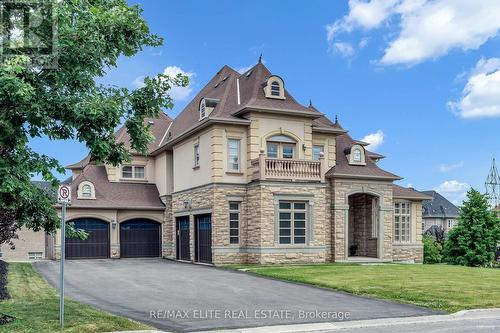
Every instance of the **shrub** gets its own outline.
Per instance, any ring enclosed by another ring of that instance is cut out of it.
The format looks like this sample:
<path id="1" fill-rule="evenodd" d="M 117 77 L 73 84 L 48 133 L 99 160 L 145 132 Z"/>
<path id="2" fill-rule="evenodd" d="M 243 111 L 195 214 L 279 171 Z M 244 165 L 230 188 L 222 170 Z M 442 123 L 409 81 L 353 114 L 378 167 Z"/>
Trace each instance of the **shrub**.
<path id="1" fill-rule="evenodd" d="M 441 244 L 435 240 L 435 238 L 431 236 L 424 236 L 423 242 L 424 244 L 424 263 L 427 264 L 432 264 L 439 263 L 441 262 L 443 257 L 442 252 L 443 249 Z"/>
<path id="2" fill-rule="evenodd" d="M 445 243 L 444 252 L 447 261 L 452 264 L 456 264 L 468 266 L 491 266 L 494 262 L 497 245 L 500 240 L 500 219 L 489 209 L 487 196 L 480 193 L 474 189 L 470 189 L 467 194 L 467 198 L 460 210 L 458 225 L 451 230 Z"/>

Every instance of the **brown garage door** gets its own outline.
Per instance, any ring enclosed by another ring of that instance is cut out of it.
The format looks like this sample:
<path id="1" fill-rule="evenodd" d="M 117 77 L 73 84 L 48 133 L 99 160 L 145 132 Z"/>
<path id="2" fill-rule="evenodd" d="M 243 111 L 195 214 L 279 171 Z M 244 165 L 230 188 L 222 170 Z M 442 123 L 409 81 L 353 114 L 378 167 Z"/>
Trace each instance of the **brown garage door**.
<path id="1" fill-rule="evenodd" d="M 74 223 L 75 228 L 85 230 L 89 236 L 84 240 L 70 238 L 66 238 L 66 243 L 65 250 L 67 259 L 78 259 L 101 258 L 109 258 L 110 254 L 110 242 L 109 223 L 98 219 L 88 218 L 83 218 L 70 221 L 67 223 Z"/>
<path id="2" fill-rule="evenodd" d="M 133 219 L 120 224 L 120 256 L 124 258 L 143 257 L 161 257 L 161 224 L 147 219 Z"/>

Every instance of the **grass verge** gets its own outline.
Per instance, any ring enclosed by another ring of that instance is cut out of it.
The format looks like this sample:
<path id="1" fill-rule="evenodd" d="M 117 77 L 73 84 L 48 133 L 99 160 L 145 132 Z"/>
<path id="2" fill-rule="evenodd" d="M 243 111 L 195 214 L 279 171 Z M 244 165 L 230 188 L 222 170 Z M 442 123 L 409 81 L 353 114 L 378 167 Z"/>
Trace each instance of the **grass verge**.
<path id="1" fill-rule="evenodd" d="M 0 326 L 0 332 L 32 333 L 61 332 L 59 328 L 59 298 L 57 293 L 33 268 L 31 264 L 25 263 L 10 263 L 8 267 L 8 282 L 7 289 L 12 299 L 0 301 L 0 313 L 15 317 L 13 322 Z M 122 317 L 118 317 L 66 298 L 65 303 L 65 328 L 63 332 L 79 333 L 102 332 L 109 332 L 121 330 L 140 330 L 151 329 L 151 327 Z"/>
<path id="2" fill-rule="evenodd" d="M 308 265 L 260 266 L 244 265 L 224 266 L 231 269 L 243 269 L 256 274 L 278 279 L 297 282 L 344 291 L 355 294 L 390 300 L 402 303 L 412 304 L 448 312 L 454 312 L 467 309 L 500 307 L 500 269 L 480 268 L 446 265 L 421 265 L 395 264 L 373 265 L 345 264 L 315 264 Z"/>

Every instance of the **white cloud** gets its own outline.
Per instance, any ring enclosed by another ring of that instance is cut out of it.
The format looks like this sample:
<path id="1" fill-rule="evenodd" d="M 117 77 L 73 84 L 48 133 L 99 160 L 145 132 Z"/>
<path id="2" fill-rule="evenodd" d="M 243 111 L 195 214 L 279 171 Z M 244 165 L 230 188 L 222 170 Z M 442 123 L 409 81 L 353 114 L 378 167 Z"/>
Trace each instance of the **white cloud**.
<path id="1" fill-rule="evenodd" d="M 186 75 L 189 79 L 189 84 L 185 87 L 178 87 L 176 86 L 172 87 L 169 93 L 171 97 L 172 97 L 174 101 L 182 101 L 187 99 L 190 95 L 193 89 L 192 86 L 192 79 L 196 74 L 192 72 L 187 72 L 176 66 L 169 66 L 164 69 L 164 74 L 169 76 L 173 78 L 179 74 Z"/>
<path id="2" fill-rule="evenodd" d="M 351 44 L 344 42 L 337 42 L 332 44 L 335 51 L 336 52 L 340 53 L 343 57 L 351 57 L 353 56 L 355 52 L 354 48 Z"/>
<path id="3" fill-rule="evenodd" d="M 370 149 L 371 150 L 377 150 L 378 147 L 383 144 L 384 140 L 384 134 L 382 130 L 379 130 L 375 133 L 369 134 L 367 135 L 363 138 L 360 140 L 369 143 L 369 146 L 366 147 Z"/>
<path id="4" fill-rule="evenodd" d="M 456 170 L 462 168 L 464 164 L 464 161 L 459 161 L 459 162 L 452 164 L 442 164 L 439 166 L 439 170 L 442 172 L 448 172 Z"/>
<path id="5" fill-rule="evenodd" d="M 134 79 L 132 83 L 132 86 L 136 88 L 141 88 L 145 86 L 144 81 L 145 76 L 143 75 L 141 75 Z"/>
<path id="6" fill-rule="evenodd" d="M 192 86 L 192 79 L 196 74 L 192 72 L 187 72 L 176 66 L 169 66 L 164 69 L 164 74 L 172 78 L 176 77 L 179 74 L 185 75 L 189 78 L 189 82 L 188 86 L 184 87 L 173 86 L 169 92 L 170 96 L 172 97 L 174 101 L 182 101 L 187 99 L 190 95 L 193 89 Z M 138 76 L 131 84 L 136 88 L 144 87 L 144 80 L 145 76 Z"/>
<path id="7" fill-rule="evenodd" d="M 498 34 L 500 30 L 500 0 L 483 0 L 479 1 L 459 0 L 349 0 L 349 13 L 341 19 L 327 26 L 327 40 L 331 49 L 339 40 L 339 36 L 351 32 L 355 29 L 360 29 L 366 32 L 384 26 L 389 27 L 389 36 L 390 40 L 378 64 L 387 65 L 403 64 L 411 65 L 442 56 L 454 49 L 466 50 L 479 48 L 484 43 Z"/>
<path id="8" fill-rule="evenodd" d="M 250 66 L 245 66 L 238 69 L 237 72 L 241 74 L 245 73 L 255 65 L 248 65 Z"/>
<path id="9" fill-rule="evenodd" d="M 457 101 L 452 101 L 448 102 L 448 107 L 453 111 L 463 118 L 473 118 L 496 117 L 500 117 L 500 58 L 491 58 L 489 59 L 480 59 L 473 70 L 469 73 L 468 80 L 462 92 L 461 98 Z"/>
<path id="10" fill-rule="evenodd" d="M 456 180 L 448 180 L 450 181 L 445 181 L 438 186 L 433 189 L 438 192 L 449 200 L 456 205 L 460 205 L 466 197 L 467 190 L 470 188 L 470 185 L 464 182 L 460 182 Z"/>

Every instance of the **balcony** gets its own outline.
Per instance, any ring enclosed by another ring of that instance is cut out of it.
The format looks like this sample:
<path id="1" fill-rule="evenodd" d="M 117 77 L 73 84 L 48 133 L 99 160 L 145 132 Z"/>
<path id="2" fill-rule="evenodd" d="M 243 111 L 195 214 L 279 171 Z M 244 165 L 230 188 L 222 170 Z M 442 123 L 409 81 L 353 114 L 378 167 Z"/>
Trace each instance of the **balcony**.
<path id="1" fill-rule="evenodd" d="M 300 181 L 310 181 L 325 182 L 326 162 L 323 155 L 321 157 L 319 161 L 308 160 L 286 159 L 267 158 L 262 150 L 258 159 L 252 160 L 253 176 L 252 180 L 277 180 Z"/>

